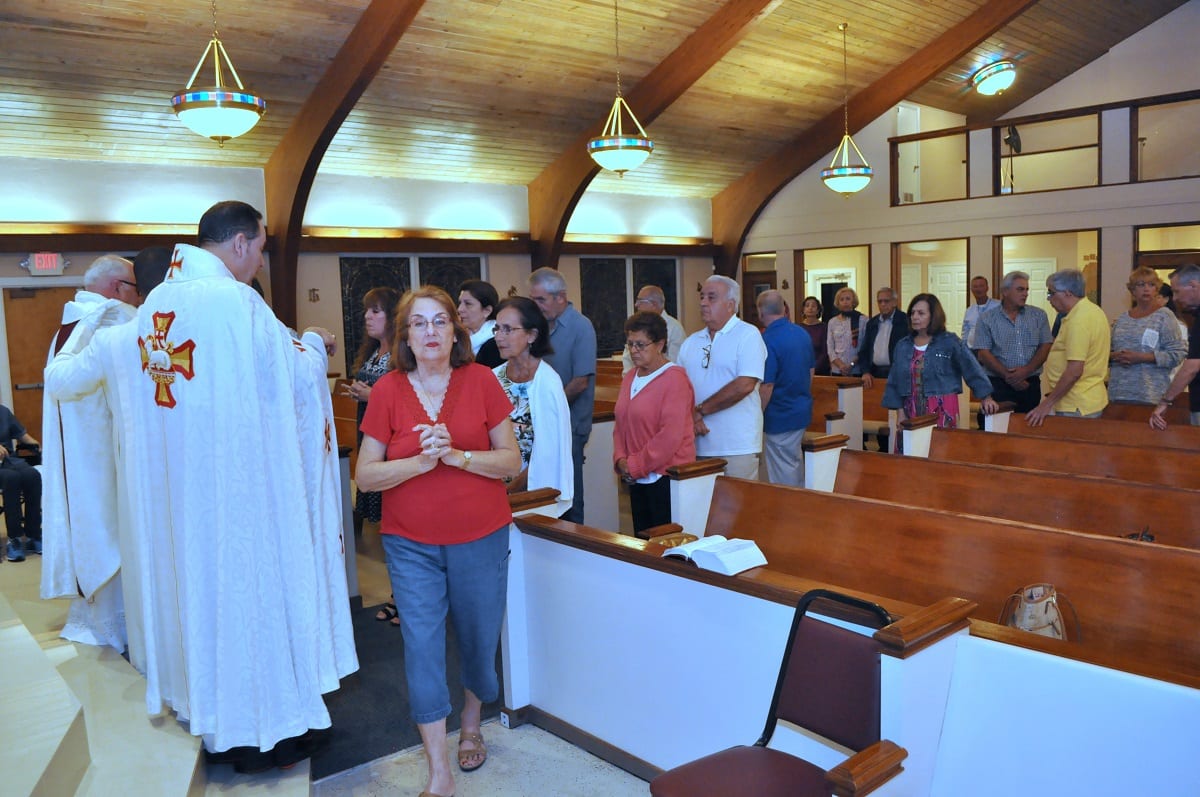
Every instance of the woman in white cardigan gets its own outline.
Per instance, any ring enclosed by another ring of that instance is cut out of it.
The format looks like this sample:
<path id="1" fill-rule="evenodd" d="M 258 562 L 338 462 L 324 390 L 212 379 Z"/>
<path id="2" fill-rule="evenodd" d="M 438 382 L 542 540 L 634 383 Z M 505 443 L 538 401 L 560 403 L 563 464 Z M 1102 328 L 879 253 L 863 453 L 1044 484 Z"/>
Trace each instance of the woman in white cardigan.
<path id="1" fill-rule="evenodd" d="M 522 458 L 523 470 L 509 485 L 510 492 L 546 488 L 557 489 L 563 511 L 569 509 L 573 494 L 573 467 L 569 410 L 561 379 L 541 358 L 552 351 L 547 321 L 533 301 L 524 297 L 510 297 L 498 304 L 494 333 L 498 349 L 505 362 L 493 370 L 514 406 L 511 414 Z"/>

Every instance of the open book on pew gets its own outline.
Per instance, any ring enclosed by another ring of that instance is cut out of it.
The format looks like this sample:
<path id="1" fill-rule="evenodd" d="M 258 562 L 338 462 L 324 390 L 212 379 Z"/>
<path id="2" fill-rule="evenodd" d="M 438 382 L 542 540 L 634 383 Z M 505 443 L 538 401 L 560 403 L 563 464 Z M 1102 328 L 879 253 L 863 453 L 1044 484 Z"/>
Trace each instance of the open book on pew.
<path id="1" fill-rule="evenodd" d="M 691 562 L 700 568 L 728 575 L 734 575 L 749 569 L 768 564 L 765 556 L 754 541 L 741 539 L 728 539 L 721 535 L 709 535 L 699 539 L 667 549 L 661 556 L 680 558 Z"/>

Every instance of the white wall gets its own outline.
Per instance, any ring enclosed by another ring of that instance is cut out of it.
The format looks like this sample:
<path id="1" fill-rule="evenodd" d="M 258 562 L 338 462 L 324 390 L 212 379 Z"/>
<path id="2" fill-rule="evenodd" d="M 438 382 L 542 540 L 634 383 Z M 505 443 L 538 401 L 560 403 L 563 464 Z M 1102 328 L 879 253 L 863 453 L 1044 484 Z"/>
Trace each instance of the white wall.
<path id="1" fill-rule="evenodd" d="M 235 199 L 244 201 L 265 210 L 265 193 L 262 169 L 107 163 L 79 160 L 0 158 L 0 222 L 41 222 L 179 224 L 193 230 L 204 211 L 218 201 Z"/>
<path id="2" fill-rule="evenodd" d="M 1123 286 L 1133 261 L 1133 226 L 1200 221 L 1200 179 L 1182 179 L 1157 183 L 1112 185 L 1009 197 L 993 197 L 893 208 L 889 206 L 887 138 L 895 134 L 895 108 L 873 122 L 853 137 L 877 172 L 872 184 L 860 194 L 845 199 L 824 187 L 818 176 L 832 152 L 789 184 L 767 205 L 749 234 L 744 252 L 777 251 L 782 262 L 792 250 L 853 245 L 873 245 L 871 287 L 889 283 L 891 242 L 971 237 L 971 273 L 991 274 L 991 236 L 1095 228 L 1100 229 L 1102 307 L 1113 317 L 1128 307 Z M 1017 109 L 1013 115 L 1047 111 L 1195 88 L 1195 75 L 1200 73 L 1200 55 L 1190 42 L 1200 33 L 1200 0 L 1194 0 L 1113 49 L 1110 53 Z M 1110 140 L 1106 129 L 1105 152 L 1128 143 Z M 978 163 L 973 163 L 972 175 L 978 177 Z"/>

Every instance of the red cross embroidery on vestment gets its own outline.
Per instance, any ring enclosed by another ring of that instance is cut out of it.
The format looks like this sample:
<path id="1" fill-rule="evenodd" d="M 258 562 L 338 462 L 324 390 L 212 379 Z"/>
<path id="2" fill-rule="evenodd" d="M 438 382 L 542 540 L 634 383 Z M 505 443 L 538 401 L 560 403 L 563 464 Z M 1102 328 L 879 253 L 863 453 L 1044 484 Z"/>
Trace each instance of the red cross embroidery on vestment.
<path id="1" fill-rule="evenodd" d="M 173 250 L 172 257 L 170 261 L 165 279 L 173 279 L 180 274 L 183 264 L 183 256 L 179 249 L 177 248 Z"/>
<path id="2" fill-rule="evenodd" d="M 326 454 L 331 453 L 332 449 L 332 435 L 330 422 L 329 422 L 328 417 L 325 421 L 324 436 L 324 450 Z"/>
<path id="3" fill-rule="evenodd" d="M 176 318 L 174 311 L 168 313 L 154 313 L 152 317 L 154 329 L 152 336 L 147 339 L 138 338 L 142 362 L 142 371 L 148 372 L 155 385 L 155 402 L 160 406 L 172 409 L 177 403 L 170 389 L 178 373 L 188 380 L 194 377 L 193 358 L 195 344 L 191 339 L 177 345 L 168 339 L 169 331 Z"/>

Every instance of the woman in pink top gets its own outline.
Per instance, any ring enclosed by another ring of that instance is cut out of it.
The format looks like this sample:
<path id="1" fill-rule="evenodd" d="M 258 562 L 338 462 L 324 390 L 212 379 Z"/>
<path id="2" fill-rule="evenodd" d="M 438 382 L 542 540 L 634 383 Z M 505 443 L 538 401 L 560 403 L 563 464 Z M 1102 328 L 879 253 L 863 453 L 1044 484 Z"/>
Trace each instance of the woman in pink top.
<path id="1" fill-rule="evenodd" d="M 624 326 L 628 348 L 634 367 L 625 374 L 615 408 L 614 449 L 614 468 L 629 487 L 634 530 L 638 531 L 671 522 L 670 482 L 664 475 L 668 467 L 694 461 L 696 457 L 691 411 L 695 403 L 693 388 L 683 369 L 667 360 L 665 353 L 667 331 L 665 322 L 659 314 L 640 311 L 629 318 Z"/>

